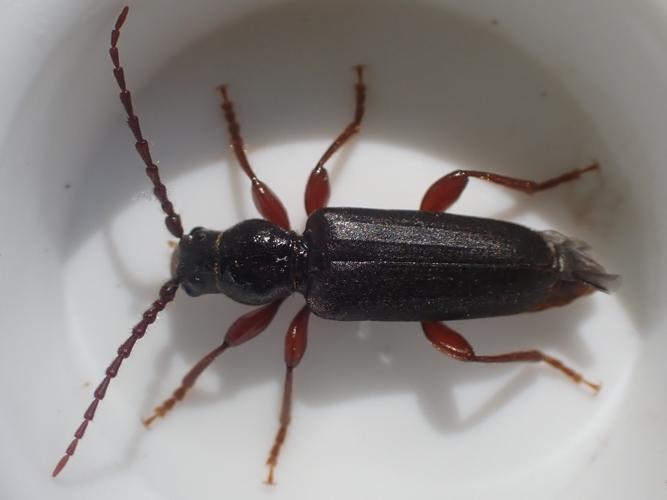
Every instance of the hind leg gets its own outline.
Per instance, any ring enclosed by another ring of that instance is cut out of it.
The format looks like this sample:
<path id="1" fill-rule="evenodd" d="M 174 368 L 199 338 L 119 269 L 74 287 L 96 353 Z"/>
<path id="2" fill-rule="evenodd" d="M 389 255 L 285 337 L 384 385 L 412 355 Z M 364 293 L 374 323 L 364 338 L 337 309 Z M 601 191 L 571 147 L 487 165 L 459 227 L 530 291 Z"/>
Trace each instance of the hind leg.
<path id="1" fill-rule="evenodd" d="M 600 384 L 592 382 L 586 379 L 579 373 L 567 366 L 558 359 L 545 354 L 538 350 L 517 351 L 495 355 L 477 355 L 472 347 L 464 337 L 441 322 L 431 321 L 422 323 L 422 328 L 427 338 L 437 350 L 457 360 L 469 362 L 492 363 L 527 362 L 544 362 L 558 370 L 576 383 L 586 385 L 596 394 L 600 389 Z"/>
<path id="2" fill-rule="evenodd" d="M 515 178 L 489 172 L 466 170 L 458 170 L 444 176 L 431 185 L 425 194 L 420 205 L 420 210 L 432 212 L 446 211 L 460 196 L 467 185 L 469 178 L 476 178 L 484 180 L 529 194 L 550 189 L 562 184 L 579 178 L 582 174 L 599 169 L 598 165 L 594 163 L 585 168 L 575 169 L 553 178 L 540 182 Z"/>

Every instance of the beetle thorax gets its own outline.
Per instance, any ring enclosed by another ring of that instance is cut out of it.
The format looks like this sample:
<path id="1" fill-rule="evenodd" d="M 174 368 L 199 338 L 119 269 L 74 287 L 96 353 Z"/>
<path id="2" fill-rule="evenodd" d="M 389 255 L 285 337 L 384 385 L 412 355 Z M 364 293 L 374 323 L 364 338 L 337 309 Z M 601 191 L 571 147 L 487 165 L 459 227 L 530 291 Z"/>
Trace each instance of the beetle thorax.
<path id="1" fill-rule="evenodd" d="M 187 235 L 182 238 L 172 257 L 172 274 L 180 280 L 186 293 L 191 296 L 214 293 L 223 293 L 238 302 L 255 305 L 268 303 L 287 296 L 294 291 L 294 279 L 293 274 L 295 241 L 299 239 L 296 235 L 264 220 L 253 220 L 242 222 L 223 232 L 196 227 Z"/>

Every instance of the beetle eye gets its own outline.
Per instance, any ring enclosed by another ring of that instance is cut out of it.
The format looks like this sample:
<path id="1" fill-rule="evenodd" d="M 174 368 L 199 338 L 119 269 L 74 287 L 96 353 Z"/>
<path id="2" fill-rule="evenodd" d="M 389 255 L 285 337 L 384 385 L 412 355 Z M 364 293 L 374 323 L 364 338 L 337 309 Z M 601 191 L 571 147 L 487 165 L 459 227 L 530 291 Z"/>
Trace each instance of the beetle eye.
<path id="1" fill-rule="evenodd" d="M 207 235 L 206 233 L 202 231 L 203 232 L 199 232 L 196 236 L 197 241 L 201 242 L 205 242 L 207 239 Z"/>
<path id="2" fill-rule="evenodd" d="M 204 281 L 202 275 L 197 272 L 188 277 L 184 283 L 183 282 L 183 287 L 187 294 L 191 296 L 198 296 L 202 294 L 203 290 L 203 285 Z"/>

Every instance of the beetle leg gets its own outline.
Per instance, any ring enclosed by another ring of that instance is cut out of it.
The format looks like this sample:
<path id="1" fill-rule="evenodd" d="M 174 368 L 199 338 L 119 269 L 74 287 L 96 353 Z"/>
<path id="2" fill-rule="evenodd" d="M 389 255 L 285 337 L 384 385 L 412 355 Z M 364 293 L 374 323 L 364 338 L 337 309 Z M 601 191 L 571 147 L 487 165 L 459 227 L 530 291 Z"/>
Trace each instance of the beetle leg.
<path id="1" fill-rule="evenodd" d="M 288 329 L 285 339 L 285 355 L 286 371 L 281 409 L 279 420 L 279 428 L 275 437 L 274 442 L 266 462 L 269 467 L 269 472 L 266 482 L 269 484 L 274 484 L 274 472 L 282 445 L 284 443 L 291 418 L 293 370 L 299 363 L 302 358 L 306 348 L 307 342 L 307 330 L 310 311 L 309 306 L 305 305 L 297 314 L 292 321 Z"/>
<path id="2" fill-rule="evenodd" d="M 572 170 L 543 182 L 539 182 L 514 178 L 488 172 L 468 170 L 459 170 L 449 173 L 432 184 L 425 193 L 420 206 L 420 210 L 432 212 L 446 211 L 459 197 L 465 188 L 469 178 L 474 177 L 494 183 L 529 194 L 553 188 L 560 184 L 574 180 L 587 172 L 600 169 L 596 162 L 586 167 Z"/>
<path id="3" fill-rule="evenodd" d="M 579 373 L 567 366 L 558 359 L 547 355 L 538 350 L 519 351 L 496 355 L 478 356 L 464 337 L 441 322 L 434 321 L 422 322 L 422 327 L 426 336 L 436 349 L 445 354 L 459 361 L 489 363 L 524 362 L 544 362 L 560 371 L 576 383 L 584 384 L 597 393 L 600 388 L 600 384 L 588 381 Z"/>
<path id="4" fill-rule="evenodd" d="M 233 347 L 250 340 L 267 328 L 275 316 L 283 300 L 279 300 L 252 311 L 240 317 L 231 325 L 226 334 L 223 343 L 204 356 L 185 376 L 179 386 L 168 399 L 154 409 L 154 413 L 143 421 L 145 427 L 149 427 L 158 417 L 164 417 L 173 407 L 177 402 L 182 400 L 201 374 L 208 368 L 217 357 L 230 347 Z"/>
<path id="5" fill-rule="evenodd" d="M 266 219 L 288 230 L 290 229 L 289 219 L 284 206 L 275 193 L 263 182 L 259 180 L 249 163 L 245 151 L 244 143 L 240 133 L 240 127 L 237 121 L 232 101 L 229 98 L 226 86 L 222 84 L 219 88 L 223 101 L 221 106 L 227 123 L 230 136 L 231 146 L 241 168 L 251 181 L 252 185 L 252 193 L 254 204 L 262 216 Z"/>
<path id="6" fill-rule="evenodd" d="M 356 103 L 354 117 L 352 122 L 348 124 L 345 128 L 329 147 L 311 172 L 307 184 L 305 192 L 305 207 L 308 215 L 318 209 L 326 206 L 328 202 L 330 194 L 330 187 L 328 177 L 328 173 L 324 165 L 340 147 L 344 145 L 352 136 L 359 132 L 365 109 L 366 88 L 363 79 L 363 74 L 364 66 L 358 64 L 355 68 L 357 74 L 357 78 L 355 86 Z"/>

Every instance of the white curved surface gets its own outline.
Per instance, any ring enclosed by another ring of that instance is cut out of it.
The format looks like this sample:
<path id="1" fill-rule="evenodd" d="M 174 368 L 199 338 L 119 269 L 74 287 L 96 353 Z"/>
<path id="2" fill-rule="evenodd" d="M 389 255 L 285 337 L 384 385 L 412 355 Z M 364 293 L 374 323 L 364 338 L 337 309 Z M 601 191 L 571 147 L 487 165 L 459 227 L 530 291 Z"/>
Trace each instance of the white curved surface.
<path id="1" fill-rule="evenodd" d="M 189 398 L 148 433 L 138 421 L 175 386 L 186 369 L 217 343 L 232 320 L 247 309 L 219 296 L 191 300 L 181 293 L 122 367 L 75 457 L 56 481 L 49 477 L 114 353 L 168 275 L 169 241 L 125 124 L 105 49 L 120 4 L 68 0 L 55 5 L 26 1 L 0 6 L 0 65 L 7 73 L 0 102 L 0 273 L 5 285 L 0 292 L 0 373 L 6 389 L 0 411 L 0 485 L 4 498 L 313 498 L 629 498 L 659 498 L 665 495 L 664 354 L 667 347 L 662 309 L 665 288 L 663 192 L 667 184 L 666 44 L 665 2 L 650 1 L 528 2 L 434 1 L 415 6 L 405 2 L 199 2 L 196 8 L 179 2 L 143 1 L 133 6 L 120 43 L 121 56 L 143 125 L 183 223 L 221 229 L 255 215 L 246 183 L 232 160 L 214 86 L 229 82 L 254 167 L 285 202 L 295 226 L 303 227 L 302 191 L 310 168 L 352 113 L 352 64 L 368 64 L 369 101 L 362 135 L 332 162 L 333 205 L 415 208 L 428 184 L 450 169 L 468 167 L 542 179 L 597 158 L 603 166 L 602 173 L 531 199 L 473 181 L 454 211 L 514 220 L 536 228 L 553 228 L 590 241 L 604 265 L 625 277 L 617 297 L 598 295 L 565 308 L 531 315 L 455 323 L 481 353 L 533 347 L 548 350 L 605 384 L 595 399 L 543 367 L 463 366 L 432 350 L 415 324 L 341 324 L 313 319 L 308 351 L 296 374 L 294 419 L 273 488 L 262 484 L 265 457 L 275 432 L 282 377 L 282 336 L 301 299 L 290 300 L 268 332 L 220 359 Z"/>

